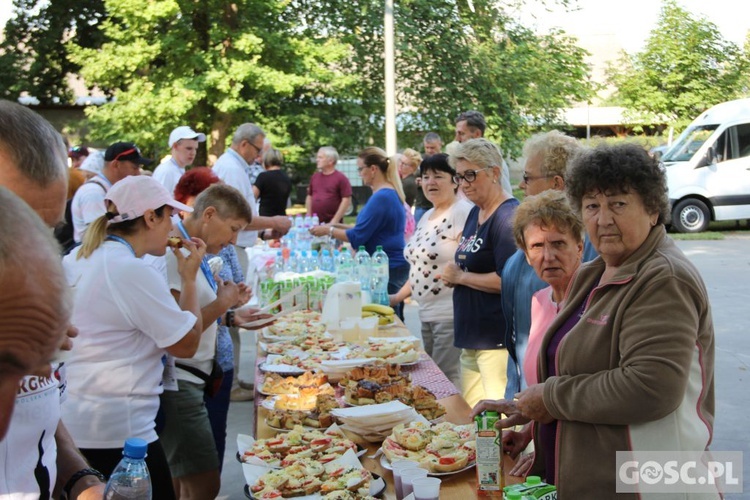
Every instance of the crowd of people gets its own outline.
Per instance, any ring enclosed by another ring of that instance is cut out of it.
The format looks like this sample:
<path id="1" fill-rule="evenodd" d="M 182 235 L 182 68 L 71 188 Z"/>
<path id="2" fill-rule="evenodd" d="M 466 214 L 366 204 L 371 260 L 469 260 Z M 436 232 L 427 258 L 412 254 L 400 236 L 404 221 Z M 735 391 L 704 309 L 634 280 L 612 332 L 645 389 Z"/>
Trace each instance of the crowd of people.
<path id="1" fill-rule="evenodd" d="M 714 415 L 714 339 L 709 300 L 700 275 L 665 232 L 669 214 L 665 174 L 641 147 L 626 144 L 585 147 L 556 130 L 535 135 L 526 143 L 521 202 L 514 197 L 502 150 L 484 137 L 487 127 L 482 113 L 467 110 L 455 119 L 455 140 L 447 155 L 437 133 L 426 134 L 423 154 L 410 148 L 393 158 L 377 147 L 366 147 L 357 156 L 357 174 L 373 194 L 351 226 L 343 222 L 352 197 L 351 183 L 336 167 L 339 153 L 331 146 L 320 147 L 304 203 L 322 222 L 309 231 L 373 252 L 380 245 L 389 257 L 388 294 L 400 316 L 405 300 L 418 304 L 423 346 L 477 414 L 489 409 L 502 412 L 503 448 L 518 461 L 511 474 L 538 474 L 557 487 L 561 498 L 614 498 L 616 450 L 704 451 L 710 442 Z M 131 141 L 114 142 L 101 155 L 82 146 L 67 149 L 60 134 L 40 116 L 18 104 L 0 100 L 0 228 L 0 280 L 0 452 L 16 466 L 0 468 L 0 498 L 48 498 L 64 493 L 68 498 L 99 499 L 128 436 L 146 439 L 155 498 L 214 498 L 219 492 L 229 402 L 251 398 L 253 392 L 237 376 L 238 325 L 267 318 L 246 305 L 253 291 L 244 283 L 248 266 L 246 248 L 285 235 L 292 224 L 285 211 L 293 184 L 283 169 L 283 157 L 257 125 L 245 122 L 236 129 L 229 147 L 212 168 L 192 166 L 205 135 L 185 125 L 175 128 L 167 141 L 171 155 L 149 175 L 140 175 L 151 163 Z M 55 226 L 65 257 L 48 229 Z"/>

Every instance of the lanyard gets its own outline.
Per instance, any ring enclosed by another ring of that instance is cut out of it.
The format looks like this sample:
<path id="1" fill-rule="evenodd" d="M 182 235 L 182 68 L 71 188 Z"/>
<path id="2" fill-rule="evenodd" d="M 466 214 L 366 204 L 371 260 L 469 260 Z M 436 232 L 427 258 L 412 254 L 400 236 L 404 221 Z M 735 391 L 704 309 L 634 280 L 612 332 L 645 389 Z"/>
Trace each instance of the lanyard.
<path id="1" fill-rule="evenodd" d="M 124 245 L 132 252 L 135 257 L 137 257 L 136 253 L 133 248 L 131 244 L 123 238 L 119 236 L 115 235 L 107 235 L 106 240 L 118 242 Z"/>
<path id="2" fill-rule="evenodd" d="M 201 262 L 200 266 L 203 273 L 215 294 L 217 291 L 218 287 L 211 271 L 210 267 L 208 263 L 208 257 L 204 256 Z M 182 221 L 178 221 L 177 225 L 184 238 L 191 239 L 185 228 Z"/>

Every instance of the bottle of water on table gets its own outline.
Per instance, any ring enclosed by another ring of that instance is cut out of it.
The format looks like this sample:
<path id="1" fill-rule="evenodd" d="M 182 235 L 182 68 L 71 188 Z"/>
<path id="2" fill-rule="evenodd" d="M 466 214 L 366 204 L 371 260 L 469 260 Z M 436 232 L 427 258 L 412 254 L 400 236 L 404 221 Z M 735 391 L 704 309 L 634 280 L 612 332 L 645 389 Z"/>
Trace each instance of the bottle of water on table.
<path id="1" fill-rule="evenodd" d="M 371 278 L 370 274 L 371 268 L 371 258 L 368 252 L 366 251 L 365 246 L 361 245 L 355 255 L 356 273 L 357 278 L 360 282 L 362 292 L 370 292 Z"/>
<path id="2" fill-rule="evenodd" d="M 389 274 L 389 260 L 387 255 L 383 250 L 382 246 L 378 245 L 375 252 L 372 257 L 372 274 L 371 278 L 372 298 L 374 303 L 389 306 L 388 288 Z"/>
<path id="3" fill-rule="evenodd" d="M 106 486 L 104 500 L 152 500 L 152 488 L 149 471 L 145 461 L 148 445 L 145 440 L 138 438 L 130 438 L 125 441 L 122 459 L 114 470 Z"/>

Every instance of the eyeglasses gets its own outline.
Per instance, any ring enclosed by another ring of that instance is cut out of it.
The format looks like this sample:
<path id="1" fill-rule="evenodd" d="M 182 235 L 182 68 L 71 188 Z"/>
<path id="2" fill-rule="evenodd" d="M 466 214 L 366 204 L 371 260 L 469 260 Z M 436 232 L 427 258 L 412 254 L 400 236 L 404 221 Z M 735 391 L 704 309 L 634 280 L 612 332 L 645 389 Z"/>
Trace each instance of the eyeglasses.
<path id="1" fill-rule="evenodd" d="M 136 147 L 124 151 L 115 156 L 112 161 L 116 161 L 120 159 L 121 157 L 132 154 L 133 153 L 137 153 L 140 157 L 140 153 L 137 147 Z"/>
<path id="2" fill-rule="evenodd" d="M 459 174 L 454 175 L 452 178 L 455 183 L 460 185 L 462 181 L 464 181 L 469 184 L 475 181 L 477 176 L 477 173 L 484 170 L 488 170 L 494 168 L 490 166 L 476 170 L 466 170 L 463 175 Z"/>
<path id="3" fill-rule="evenodd" d="M 522 177 L 524 183 L 528 183 L 529 181 L 547 178 L 553 177 L 552 175 L 536 176 L 530 176 L 524 173 Z"/>
<path id="4" fill-rule="evenodd" d="M 258 153 L 260 153 L 262 150 L 262 148 L 258 148 L 256 145 L 251 142 L 248 141 L 248 144 L 255 148 Z"/>

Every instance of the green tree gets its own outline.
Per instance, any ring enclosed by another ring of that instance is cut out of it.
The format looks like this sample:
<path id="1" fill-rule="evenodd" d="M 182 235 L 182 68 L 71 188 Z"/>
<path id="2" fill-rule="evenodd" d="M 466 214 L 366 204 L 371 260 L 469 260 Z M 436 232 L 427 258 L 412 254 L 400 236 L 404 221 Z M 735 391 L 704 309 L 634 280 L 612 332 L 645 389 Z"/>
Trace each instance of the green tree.
<path id="1" fill-rule="evenodd" d="M 97 48 L 103 39 L 96 26 L 104 14 L 103 0 L 51 0 L 45 3 L 34 0 L 13 0 L 13 14 L 4 28 L 4 38 L 0 47 L 0 67 L 4 68 L 0 75 L 0 96 L 7 99 L 15 99 L 25 92 L 46 104 L 57 102 L 69 102 L 72 97 L 67 81 L 68 75 L 78 74 L 80 66 L 69 59 L 67 47 L 63 40 L 71 40 L 83 47 Z"/>
<path id="2" fill-rule="evenodd" d="M 87 108 L 87 113 L 93 133 L 98 139 L 111 140 L 128 137 L 136 139 L 144 148 L 157 154 L 167 153 L 166 140 L 172 127 L 181 124 L 189 124 L 210 133 L 209 154 L 219 156 L 235 126 L 241 122 L 254 121 L 264 127 L 279 146 L 286 147 L 287 158 L 294 162 L 300 151 L 292 146 L 287 125 L 295 117 L 283 115 L 290 108 L 280 105 L 282 101 L 300 102 L 302 95 L 323 99 L 350 84 L 352 78 L 336 67 L 336 62 L 347 49 L 334 39 L 301 37 L 295 25 L 279 22 L 285 5 L 281 2 L 253 0 L 230 2 L 219 0 L 105 0 L 108 17 L 99 24 L 106 41 L 97 51 L 69 43 L 72 60 L 81 66 L 81 74 L 86 81 L 110 92 L 113 101 L 103 106 Z"/>
<path id="3" fill-rule="evenodd" d="M 717 26 L 704 18 L 693 16 L 674 0 L 664 0 L 656 28 L 650 33 L 643 51 L 630 55 L 624 52 L 617 66 L 609 66 L 609 81 L 618 89 L 610 102 L 627 107 L 633 116 L 646 121 L 661 121 L 664 117 L 679 128 L 684 126 L 697 115 L 712 105 L 748 94 L 748 80 L 746 76 L 750 63 L 747 51 L 743 52 L 737 45 L 723 38 Z"/>
<path id="4" fill-rule="evenodd" d="M 434 130 L 452 138 L 454 117 L 462 110 L 477 109 L 486 114 L 490 127 L 489 137 L 499 142 L 506 152 L 516 155 L 532 127 L 555 123 L 559 110 L 574 101 L 585 100 L 593 91 L 587 79 L 588 69 L 584 61 L 586 53 L 559 31 L 540 36 L 514 22 L 505 10 L 510 5 L 484 0 L 454 2 L 446 0 L 403 0 L 395 3 L 397 98 L 400 131 L 399 145 L 417 146 L 422 142 L 418 132 Z M 383 2 L 363 0 L 322 0 L 313 2 L 298 0 L 294 12 L 304 12 L 306 24 L 312 30 L 334 35 L 352 48 L 347 64 L 360 76 L 355 92 L 363 113 L 377 117 L 383 116 Z M 382 119 L 369 123 L 370 133 L 382 143 Z M 534 1 L 534 6 L 545 2 Z"/>

